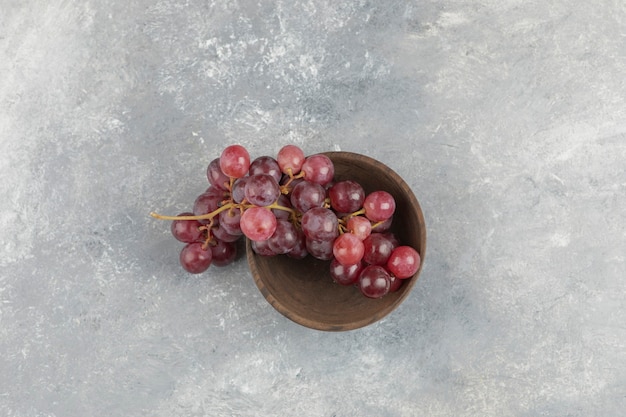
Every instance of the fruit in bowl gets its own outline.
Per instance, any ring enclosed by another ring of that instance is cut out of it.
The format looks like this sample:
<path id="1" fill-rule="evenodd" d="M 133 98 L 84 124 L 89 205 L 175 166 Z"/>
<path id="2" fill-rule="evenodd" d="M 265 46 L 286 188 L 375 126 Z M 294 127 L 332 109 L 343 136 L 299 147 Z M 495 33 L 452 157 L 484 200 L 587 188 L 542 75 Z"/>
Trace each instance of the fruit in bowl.
<path id="1" fill-rule="evenodd" d="M 153 217 L 172 221 L 172 232 L 177 239 L 186 243 L 181 252 L 181 264 L 190 273 L 201 273 L 212 264 L 224 266 L 234 259 L 236 246 L 232 243 L 242 237 L 246 238 L 247 259 L 256 284 L 267 301 L 284 316 L 301 325 L 320 330 L 336 331 L 356 329 L 379 320 L 395 309 L 407 296 L 420 273 L 426 247 L 426 231 L 422 211 L 409 186 L 390 168 L 368 156 L 347 152 L 330 152 L 306 156 L 301 149 L 293 145 L 284 146 L 275 157 L 263 156 L 251 161 L 248 152 L 239 145 L 232 145 L 224 149 L 221 156 L 210 163 L 207 171 L 210 187 L 195 201 L 193 213 L 185 212 L 178 216 L 164 216 L 152 213 Z"/>

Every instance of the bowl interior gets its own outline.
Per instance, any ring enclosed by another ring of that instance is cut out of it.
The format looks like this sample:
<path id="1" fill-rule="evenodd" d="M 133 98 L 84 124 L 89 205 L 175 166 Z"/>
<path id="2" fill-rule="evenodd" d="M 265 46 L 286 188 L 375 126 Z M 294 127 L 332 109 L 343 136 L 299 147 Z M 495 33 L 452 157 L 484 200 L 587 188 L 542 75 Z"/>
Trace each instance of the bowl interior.
<path id="1" fill-rule="evenodd" d="M 329 271 L 330 261 L 322 261 L 309 256 L 303 260 L 296 260 L 284 255 L 266 257 L 255 254 L 248 240 L 246 247 L 248 263 L 257 286 L 268 302 L 279 312 L 291 320 L 309 328 L 328 331 L 342 331 L 356 329 L 378 321 L 392 311 L 406 298 L 421 272 L 422 266 L 413 277 L 405 280 L 398 291 L 387 295 L 380 299 L 370 299 L 362 295 L 356 286 L 340 286 L 332 281 Z M 423 265 L 426 246 L 426 230 L 422 211 L 416 198 L 410 188 L 399 175 L 382 163 L 363 155 L 347 152 L 327 152 L 326 155 L 333 161 L 335 168 L 335 179 L 340 180 L 350 179 L 360 183 L 367 193 L 379 190 L 384 190 L 392 194 L 396 202 L 396 211 L 391 229 L 396 235 L 402 244 L 410 245 L 420 253 Z"/>

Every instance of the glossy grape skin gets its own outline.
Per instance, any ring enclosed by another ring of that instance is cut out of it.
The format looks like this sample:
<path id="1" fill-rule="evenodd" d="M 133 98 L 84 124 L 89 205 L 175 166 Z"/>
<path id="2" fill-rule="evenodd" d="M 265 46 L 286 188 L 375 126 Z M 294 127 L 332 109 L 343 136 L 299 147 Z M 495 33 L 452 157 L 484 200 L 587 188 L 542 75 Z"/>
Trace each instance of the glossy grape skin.
<path id="1" fill-rule="evenodd" d="M 279 151 L 276 159 L 278 164 L 280 168 L 283 173 L 288 174 L 290 170 L 292 175 L 295 175 L 299 173 L 305 160 L 305 156 L 303 151 L 298 147 L 294 145 L 284 145 Z"/>
<path id="2" fill-rule="evenodd" d="M 351 265 L 359 263 L 363 257 L 364 253 L 364 244 L 359 238 L 352 234 L 348 233 L 344 233 L 335 240 L 333 244 L 333 255 L 336 260 L 343 265 Z"/>
<path id="3" fill-rule="evenodd" d="M 305 174 L 304 179 L 307 181 L 317 183 L 323 186 L 331 182 L 334 176 L 334 166 L 331 160 L 326 155 L 320 154 L 315 154 L 306 158 L 302 166 L 302 170 Z"/>
<path id="4" fill-rule="evenodd" d="M 347 221 L 346 226 L 348 231 L 356 236 L 361 240 L 363 240 L 371 234 L 372 230 L 371 222 L 366 218 L 362 216 L 353 216 Z"/>
<path id="5" fill-rule="evenodd" d="M 198 220 L 175 220 L 171 222 L 171 232 L 174 237 L 181 242 L 188 243 L 204 241 L 205 233 L 199 229 L 202 225 Z M 177 216 L 188 216 L 193 215 L 193 213 L 187 212 L 183 212 Z"/>
<path id="6" fill-rule="evenodd" d="M 333 240 L 338 236 L 338 219 L 332 210 L 320 207 L 309 209 L 303 216 L 301 221 L 302 229 L 307 238 L 318 241 Z"/>
<path id="7" fill-rule="evenodd" d="M 229 234 L 235 236 L 241 236 L 242 234 L 240 224 L 241 214 L 241 210 L 235 208 L 226 210 L 219 213 L 219 225 Z"/>
<path id="8" fill-rule="evenodd" d="M 409 246 L 399 246 L 393 250 L 387 262 L 386 268 L 395 276 L 400 279 L 404 279 L 412 277 L 416 273 L 419 268 L 421 260 L 418 252 L 413 248 Z"/>
<path id="9" fill-rule="evenodd" d="M 351 265 L 343 265 L 333 258 L 330 265 L 330 274 L 333 280 L 338 284 L 346 286 L 353 285 L 357 283 L 361 272 L 363 268 L 363 264 L 361 262 Z"/>
<path id="10" fill-rule="evenodd" d="M 275 231 L 277 224 L 276 218 L 269 208 L 263 207 L 251 207 L 244 211 L 243 215 L 241 217 L 240 226 L 242 231 L 249 239 L 257 241 L 263 241 L 269 239 Z"/>
<path id="11" fill-rule="evenodd" d="M 314 257 L 321 260 L 331 260 L 333 257 L 333 240 L 324 240 L 320 241 L 307 238 L 305 242 L 306 244 L 307 251 Z"/>
<path id="12" fill-rule="evenodd" d="M 382 234 L 378 233 L 372 233 L 363 241 L 364 247 L 364 251 L 363 260 L 370 265 L 385 265 L 387 262 L 394 248 L 393 246 L 393 242 Z"/>
<path id="13" fill-rule="evenodd" d="M 395 292 L 399 290 L 399 289 L 402 285 L 404 281 L 404 280 L 401 279 L 394 276 L 395 275 L 390 274 L 390 283 L 389 292 Z"/>
<path id="14" fill-rule="evenodd" d="M 325 188 L 318 184 L 305 181 L 301 181 L 291 190 L 290 197 L 290 201 L 292 206 L 302 213 L 305 213 L 312 208 L 317 207 L 322 207 L 324 204 L 326 196 Z"/>
<path id="15" fill-rule="evenodd" d="M 282 177 L 282 173 L 280 168 L 276 160 L 269 156 L 262 156 L 255 159 L 250 165 L 248 172 L 248 176 L 253 176 L 259 174 L 266 174 L 270 175 L 279 183 Z"/>
<path id="16" fill-rule="evenodd" d="M 222 171 L 220 167 L 220 159 L 216 158 L 210 162 L 207 168 L 207 178 L 210 184 L 215 187 L 224 191 L 228 190 L 228 188 L 230 181 L 229 177 L 225 175 Z"/>
<path id="17" fill-rule="evenodd" d="M 300 229 L 296 229 L 297 237 L 297 242 L 295 246 L 287 254 L 287 256 L 296 259 L 304 259 L 309 255 L 306 244 L 306 238 L 304 234 Z"/>
<path id="18" fill-rule="evenodd" d="M 212 227 L 211 232 L 213 236 L 218 239 L 227 242 L 235 242 L 241 238 L 241 233 L 236 235 L 231 234 L 226 230 L 224 228 L 221 224 L 216 225 L 218 226 Z"/>
<path id="19" fill-rule="evenodd" d="M 274 233 L 268 240 L 269 247 L 275 254 L 284 254 L 290 252 L 298 243 L 298 237 L 295 226 L 288 220 L 277 220 L 277 225 Z"/>
<path id="20" fill-rule="evenodd" d="M 278 182 L 270 174 L 258 174 L 253 176 L 248 177 L 244 190 L 246 200 L 252 204 L 259 206 L 268 206 L 275 202 L 281 194 Z"/>
<path id="21" fill-rule="evenodd" d="M 364 296 L 371 298 L 381 298 L 389 292 L 391 281 L 390 275 L 388 273 L 383 267 L 375 265 L 369 265 L 364 268 L 361 273 L 358 280 L 358 286 Z"/>
<path id="22" fill-rule="evenodd" d="M 207 214 L 217 210 L 220 206 L 225 197 L 225 192 L 211 185 L 204 193 L 198 196 L 194 202 L 193 210 L 193 214 L 197 216 Z M 203 220 L 199 220 L 201 224 L 206 224 L 210 222 L 207 218 Z M 218 221 L 216 217 L 214 223 Z"/>
<path id="23" fill-rule="evenodd" d="M 234 243 L 221 241 L 222 240 L 216 240 L 216 245 L 209 245 L 212 253 L 212 263 L 210 264 L 220 267 L 226 266 L 234 262 L 236 258 L 237 254 L 237 247 Z"/>
<path id="24" fill-rule="evenodd" d="M 273 252 L 269 246 L 268 240 L 260 241 L 256 241 L 252 240 L 250 242 L 252 248 L 255 253 L 261 256 L 276 256 L 276 253 Z"/>
<path id="25" fill-rule="evenodd" d="M 183 268 L 188 272 L 194 274 L 198 274 L 207 270 L 211 264 L 212 260 L 212 253 L 210 249 L 203 249 L 203 244 L 199 242 L 195 242 L 193 243 L 189 243 L 183 247 L 180 253 L 179 260 Z"/>
<path id="26" fill-rule="evenodd" d="M 243 177 L 236 180 L 235 181 L 232 187 L 231 194 L 232 198 L 235 203 L 241 203 L 245 198 L 245 186 L 247 181 L 250 177 Z"/>
<path id="27" fill-rule="evenodd" d="M 248 173 L 250 166 L 250 156 L 247 150 L 242 145 L 230 145 L 223 150 L 220 159 L 220 168 L 225 175 L 234 178 L 240 178 L 244 176 Z"/>
<path id="28" fill-rule="evenodd" d="M 365 210 L 365 216 L 372 221 L 375 222 L 385 221 L 391 217 L 395 211 L 396 205 L 394 198 L 387 191 L 374 191 L 366 196 L 362 206 Z"/>
<path id="29" fill-rule="evenodd" d="M 346 180 L 344 181 L 339 181 L 329 188 L 328 194 L 332 208 L 337 212 L 342 213 L 351 213 L 361 209 L 365 198 L 365 192 L 362 186 L 354 181 Z"/>

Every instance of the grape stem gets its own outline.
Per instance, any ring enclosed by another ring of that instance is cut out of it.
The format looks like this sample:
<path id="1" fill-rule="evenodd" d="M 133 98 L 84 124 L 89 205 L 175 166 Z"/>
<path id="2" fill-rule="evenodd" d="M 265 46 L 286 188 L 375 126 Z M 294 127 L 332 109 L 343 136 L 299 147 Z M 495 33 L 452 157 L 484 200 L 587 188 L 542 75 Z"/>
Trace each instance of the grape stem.
<path id="1" fill-rule="evenodd" d="M 156 219 L 163 220 L 211 220 L 217 215 L 221 212 L 237 206 L 233 203 L 228 203 L 211 212 L 206 214 L 200 215 L 174 216 L 163 215 L 153 212 L 149 215 Z"/>
<path id="2" fill-rule="evenodd" d="M 289 193 L 289 185 L 296 179 L 304 178 L 305 177 L 305 173 L 306 172 L 302 171 L 296 175 L 294 175 L 291 168 L 287 168 L 287 173 L 289 177 L 289 179 L 285 184 L 280 187 L 281 193 L 285 195 Z"/>
<path id="3" fill-rule="evenodd" d="M 243 210 L 254 207 L 258 207 L 253 204 L 247 204 L 244 202 L 237 204 L 232 202 L 228 202 L 211 212 L 203 215 L 194 215 L 174 216 L 162 215 L 154 212 L 150 212 L 150 216 L 156 219 L 163 220 L 210 220 L 212 225 L 213 218 L 222 212 L 231 209 L 239 209 Z M 280 205 L 277 201 L 269 205 L 264 208 L 273 209 L 277 209 L 287 211 L 296 218 L 297 214 L 294 209 Z"/>

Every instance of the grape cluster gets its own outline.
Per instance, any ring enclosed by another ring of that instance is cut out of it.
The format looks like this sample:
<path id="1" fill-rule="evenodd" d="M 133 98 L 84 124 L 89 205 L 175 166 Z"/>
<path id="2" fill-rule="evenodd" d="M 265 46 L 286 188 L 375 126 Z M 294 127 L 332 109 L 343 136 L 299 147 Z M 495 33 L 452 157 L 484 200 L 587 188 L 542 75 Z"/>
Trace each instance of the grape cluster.
<path id="1" fill-rule="evenodd" d="M 192 211 L 173 216 L 167 216 L 151 213 L 153 217 L 172 221 L 171 230 L 174 237 L 185 244 L 180 253 L 180 263 L 186 271 L 196 274 L 204 272 L 210 265 L 225 266 L 234 261 L 237 254 L 236 242 L 244 236 L 249 239 L 254 252 L 262 256 L 283 255 L 298 259 L 310 256 L 330 262 L 330 275 L 335 282 L 342 285 L 356 285 L 366 297 L 379 298 L 398 289 L 404 280 L 414 275 L 420 267 L 420 255 L 413 247 L 402 245 L 390 229 L 396 206 L 393 196 L 384 190 L 372 191 L 368 195 L 360 184 L 351 180 L 335 180 L 332 160 L 323 154 L 305 155 L 302 149 L 294 145 L 287 145 L 281 148 L 276 157 L 262 156 L 252 161 L 247 150 L 242 145 L 230 145 L 223 150 L 220 156 L 209 163 L 207 170 L 209 186 L 194 202 Z"/>

